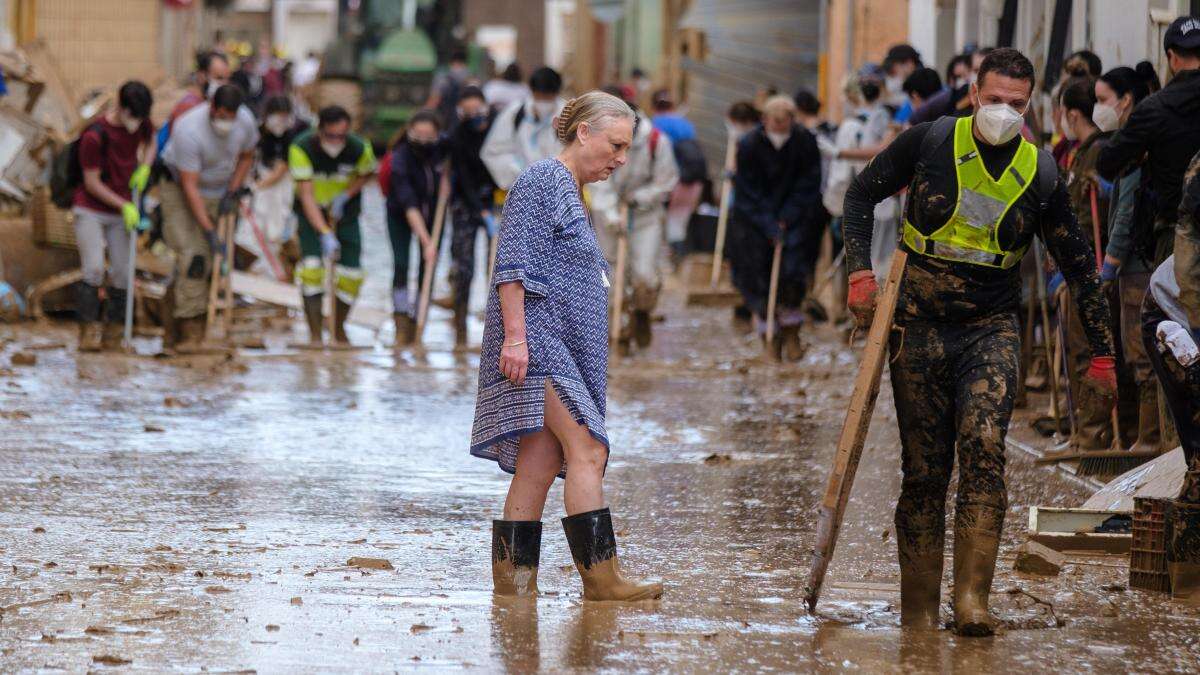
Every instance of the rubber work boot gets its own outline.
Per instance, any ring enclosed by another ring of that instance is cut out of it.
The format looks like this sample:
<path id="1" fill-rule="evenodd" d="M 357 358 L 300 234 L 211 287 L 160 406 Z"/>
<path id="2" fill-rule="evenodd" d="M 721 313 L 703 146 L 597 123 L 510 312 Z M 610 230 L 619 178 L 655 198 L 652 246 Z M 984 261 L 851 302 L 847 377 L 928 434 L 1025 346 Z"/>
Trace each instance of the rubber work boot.
<path id="1" fill-rule="evenodd" d="M 323 344 L 323 333 L 322 329 L 323 319 L 322 304 L 323 306 L 323 294 L 315 294 L 317 295 L 304 296 L 303 301 L 305 316 L 310 338 L 310 344 L 315 345 L 319 345 Z"/>
<path id="2" fill-rule="evenodd" d="M 1200 504 L 1175 500 L 1169 503 L 1166 515 L 1172 534 L 1167 550 L 1167 567 L 1170 578 L 1173 599 L 1193 605 L 1200 606 Z"/>
<path id="3" fill-rule="evenodd" d="M 104 323 L 103 330 L 101 349 L 106 352 L 121 352 L 123 348 L 124 329 L 123 324 L 110 322 Z"/>
<path id="4" fill-rule="evenodd" d="M 994 629 L 988 609 L 988 598 L 994 573 L 999 544 L 998 533 L 974 528 L 956 528 L 954 544 L 954 583 L 953 602 L 955 631 L 959 636 L 984 637 L 993 635 Z"/>
<path id="5" fill-rule="evenodd" d="M 562 518 L 562 522 L 573 558 L 583 582 L 585 600 L 600 601 L 641 601 L 661 598 L 663 590 L 661 583 L 632 581 L 625 578 L 621 571 L 616 551 L 616 542 L 609 508 L 605 508 Z"/>
<path id="6" fill-rule="evenodd" d="M 807 348 L 802 339 L 799 325 L 780 327 L 780 338 L 781 342 L 780 351 L 780 359 L 789 362 L 797 362 L 804 358 Z"/>
<path id="7" fill-rule="evenodd" d="M 455 350 L 460 351 L 465 350 L 468 344 L 469 335 L 468 332 L 468 309 L 466 301 L 460 302 L 456 301 L 452 311 L 454 311 L 453 324 L 455 339 Z"/>
<path id="8" fill-rule="evenodd" d="M 126 290 L 109 287 L 107 291 L 108 298 L 106 316 L 107 320 L 104 327 L 102 345 L 103 352 L 122 352 L 124 327 L 125 307 L 128 296 Z"/>
<path id="9" fill-rule="evenodd" d="M 1078 423 L 1076 432 L 1071 439 L 1072 447 L 1085 451 L 1101 451 L 1110 449 L 1113 442 L 1111 415 L 1113 403 L 1112 398 L 1097 390 L 1087 382 L 1082 382 L 1076 387 L 1077 395 L 1076 405 Z"/>
<path id="10" fill-rule="evenodd" d="M 640 349 L 646 349 L 651 345 L 652 339 L 652 319 L 650 313 L 645 310 L 635 310 L 633 313 L 633 336 L 634 340 Z"/>
<path id="11" fill-rule="evenodd" d="M 79 352 L 99 352 L 102 346 L 103 328 L 100 323 L 101 315 L 101 303 L 99 295 L 99 287 L 91 285 L 81 281 L 77 289 L 77 311 L 81 324 L 79 348 Z"/>
<path id="12" fill-rule="evenodd" d="M 1136 441 L 1130 449 L 1131 452 L 1155 452 L 1160 450 L 1161 434 L 1160 435 L 1157 395 L 1157 386 L 1154 380 L 1138 384 L 1138 427 Z"/>
<path id="13" fill-rule="evenodd" d="M 507 596 L 534 596 L 538 595 L 537 578 L 540 556 L 542 525 L 541 521 L 521 521 L 493 520 L 492 539 L 492 574 L 495 594 Z"/>
<path id="14" fill-rule="evenodd" d="M 394 313 L 393 317 L 395 328 L 395 347 L 405 347 L 411 345 L 415 339 L 416 327 L 415 321 L 412 317 L 405 313 Z"/>
<path id="15" fill-rule="evenodd" d="M 338 344 L 345 345 L 349 345 L 350 341 L 345 330 L 345 324 L 351 308 L 351 305 L 342 301 L 340 298 L 335 301 L 335 334 L 334 338 Z"/>
<path id="16" fill-rule="evenodd" d="M 932 531 L 913 531 L 897 528 L 896 537 L 901 576 L 901 626 L 907 628 L 935 630 L 939 627 L 941 585 L 943 566 L 943 533 Z"/>
<path id="17" fill-rule="evenodd" d="M 179 340 L 175 348 L 178 353 L 185 354 L 202 352 L 205 346 L 207 319 L 205 314 L 195 317 L 181 318 L 177 320 L 179 327 Z"/>

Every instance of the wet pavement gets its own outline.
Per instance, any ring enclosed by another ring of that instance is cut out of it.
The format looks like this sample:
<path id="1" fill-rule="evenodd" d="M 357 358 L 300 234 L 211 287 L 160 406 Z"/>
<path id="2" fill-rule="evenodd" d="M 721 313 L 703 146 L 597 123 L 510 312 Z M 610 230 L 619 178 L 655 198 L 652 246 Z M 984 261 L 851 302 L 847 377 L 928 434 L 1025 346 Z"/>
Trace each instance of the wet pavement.
<path id="1" fill-rule="evenodd" d="M 470 668 L 488 671 L 913 671 L 1194 672 L 1200 657 L 1200 612 L 1127 587 L 1127 568 L 1123 557 L 1076 558 L 1054 579 L 1037 579 L 1012 572 L 1013 548 L 1023 541 L 1028 505 L 1080 503 L 1090 492 L 1086 484 L 1034 464 L 1020 449 L 1009 452 L 1011 504 L 992 607 L 1007 626 L 992 640 L 904 632 L 898 626 L 898 573 L 890 521 L 899 486 L 898 441 L 886 382 L 817 616 L 806 615 L 802 601 L 819 502 L 850 391 L 857 357 L 829 327 L 811 332 L 812 347 L 801 364 L 781 366 L 763 362 L 755 342 L 732 331 L 727 310 L 685 308 L 681 290 L 670 287 L 654 347 L 612 366 L 609 417 L 613 454 L 606 483 L 624 563 L 632 572 L 664 578 L 664 600 L 632 607 L 585 603 L 557 519 L 562 513 L 561 482 L 551 491 L 537 601 L 499 601 L 490 595 L 490 522 L 502 505 L 508 476 L 467 453 L 478 356 L 451 353 L 446 315 L 435 309 L 428 353 L 395 352 L 383 345 L 391 336 L 356 329 L 351 336 L 367 350 L 327 354 L 287 350 L 288 334 L 271 334 L 267 350 L 183 360 L 76 354 L 70 326 L 0 328 L 0 671 L 118 669 L 149 671 L 347 672 Z M 34 348 L 37 365 L 8 367 L 13 352 Z"/>

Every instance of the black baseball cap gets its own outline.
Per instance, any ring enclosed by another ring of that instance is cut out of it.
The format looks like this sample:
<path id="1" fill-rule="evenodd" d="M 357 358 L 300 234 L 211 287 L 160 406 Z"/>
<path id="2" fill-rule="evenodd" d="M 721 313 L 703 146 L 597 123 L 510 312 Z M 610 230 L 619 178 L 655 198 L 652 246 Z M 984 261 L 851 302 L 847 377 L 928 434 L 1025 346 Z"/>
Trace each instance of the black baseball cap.
<path id="1" fill-rule="evenodd" d="M 1168 28 L 1164 36 L 1164 50 L 1175 48 L 1192 50 L 1200 48 L 1200 17 L 1188 16 L 1181 16 L 1174 20 Z"/>

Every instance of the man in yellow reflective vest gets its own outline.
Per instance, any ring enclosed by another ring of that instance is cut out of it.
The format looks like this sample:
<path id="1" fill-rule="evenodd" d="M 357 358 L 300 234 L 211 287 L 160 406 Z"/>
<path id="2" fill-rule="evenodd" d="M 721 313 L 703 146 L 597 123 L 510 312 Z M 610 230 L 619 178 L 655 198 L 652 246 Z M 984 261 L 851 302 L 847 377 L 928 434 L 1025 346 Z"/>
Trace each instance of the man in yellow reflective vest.
<path id="1" fill-rule="evenodd" d="M 341 106 L 329 106 L 319 111 L 317 128 L 296 138 L 289 149 L 289 167 L 296 184 L 295 210 L 299 223 L 298 231 L 302 258 L 295 273 L 303 294 L 305 312 L 312 343 L 322 343 L 322 300 L 326 283 L 323 258 L 335 258 L 335 334 L 329 338 L 341 344 L 349 343 L 343 326 L 365 278 L 361 265 L 361 234 L 358 220 L 361 210 L 361 190 L 376 168 L 376 160 L 370 143 L 350 133 L 350 116 Z"/>
<path id="2" fill-rule="evenodd" d="M 954 627 L 960 635 L 985 636 L 994 632 L 987 605 L 1007 503 L 1004 478 L 1005 438 L 1015 395 L 1020 340 L 1016 312 L 1021 294 L 1019 263 L 1037 235 L 1045 244 L 1065 276 L 1083 322 L 1093 357 L 1082 387 L 1111 406 L 1117 385 L 1108 310 L 1096 272 L 1093 254 L 1076 221 L 1065 187 L 1050 156 L 1019 136 L 1036 80 L 1032 64 L 1019 51 L 997 48 L 984 59 L 970 94 L 975 114 L 965 119 L 947 117 L 907 129 L 857 176 L 845 196 L 844 231 L 850 286 L 848 305 L 862 326 L 870 325 L 878 287 L 870 261 L 874 205 L 908 186 L 902 244 L 909 257 L 891 338 L 891 377 L 902 446 L 903 484 L 894 519 L 901 572 L 901 623 L 906 627 L 933 628 L 938 626 L 945 532 L 945 501 L 956 453 L 959 467 L 954 527 Z"/>

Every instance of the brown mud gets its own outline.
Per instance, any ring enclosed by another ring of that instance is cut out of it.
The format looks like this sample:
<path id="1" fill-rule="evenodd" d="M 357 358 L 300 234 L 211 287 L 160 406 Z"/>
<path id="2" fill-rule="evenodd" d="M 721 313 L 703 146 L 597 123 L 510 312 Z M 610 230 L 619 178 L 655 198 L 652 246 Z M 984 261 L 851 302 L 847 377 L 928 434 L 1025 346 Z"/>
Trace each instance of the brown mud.
<path id="1" fill-rule="evenodd" d="M 537 600 L 492 598 L 490 520 L 499 513 L 508 479 L 494 464 L 467 456 L 478 355 L 452 355 L 448 315 L 435 308 L 429 347 L 422 355 L 385 348 L 333 353 L 287 351 L 288 335 L 267 335 L 267 348 L 224 358 L 158 359 L 39 350 L 37 363 L 0 372 L 0 670 L 83 670 L 113 666 L 146 671 L 350 672 L 423 668 L 527 671 L 719 671 L 1186 672 L 1200 663 L 1200 612 L 1128 587 L 1123 557 L 1069 558 L 1060 576 L 1034 579 L 1011 570 L 1031 504 L 1078 504 L 1091 492 L 1086 485 L 1009 448 L 1007 472 L 1010 499 L 991 606 L 1003 625 L 996 638 L 967 640 L 944 630 L 920 634 L 900 630 L 893 510 L 900 486 L 898 439 L 889 384 L 884 384 L 838 548 L 815 617 L 805 613 L 803 600 L 816 514 L 853 379 L 857 358 L 828 327 L 808 332 L 811 347 L 801 364 L 766 363 L 755 340 L 734 334 L 727 310 L 685 308 L 681 288 L 668 287 L 653 347 L 612 366 L 609 419 L 613 453 L 606 482 L 622 563 L 632 576 L 660 577 L 666 585 L 662 601 L 629 605 L 586 603 L 561 528 L 561 480 L 547 508 Z M 0 326 L 0 363 L 47 340 L 74 344 L 72 327 Z M 1033 442 L 1026 412 L 1018 412 L 1012 435 Z M 365 345 L 375 337 L 354 327 L 350 338 Z"/>

